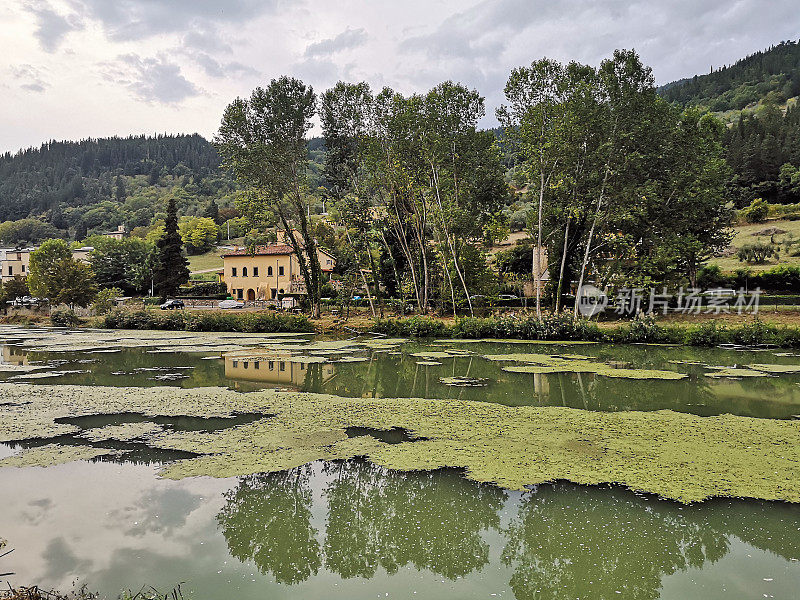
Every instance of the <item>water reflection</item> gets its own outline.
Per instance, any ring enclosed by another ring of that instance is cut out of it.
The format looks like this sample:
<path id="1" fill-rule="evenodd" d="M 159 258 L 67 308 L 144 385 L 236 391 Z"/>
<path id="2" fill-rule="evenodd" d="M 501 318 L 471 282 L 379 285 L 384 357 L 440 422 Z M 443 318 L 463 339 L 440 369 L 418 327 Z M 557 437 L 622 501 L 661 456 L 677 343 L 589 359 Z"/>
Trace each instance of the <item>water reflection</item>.
<path id="1" fill-rule="evenodd" d="M 312 467 L 308 465 L 288 471 L 271 474 L 259 474 L 241 478 L 237 487 L 225 493 L 226 505 L 216 518 L 227 543 L 231 555 L 243 562 L 252 560 L 262 574 L 272 574 L 278 583 L 294 584 L 301 582 L 318 573 L 322 563 L 322 553 L 317 537 L 317 531 L 311 524 L 312 493 L 309 481 Z"/>
<path id="2" fill-rule="evenodd" d="M 0 473 L 0 531 L 17 550 L 0 564 L 16 574 L 11 583 L 69 588 L 75 580 L 114 598 L 122 588 L 149 584 L 166 589 L 183 580 L 185 593 L 198 600 L 236 597 L 249 600 L 266 598 L 343 599 L 384 597 L 454 599 L 499 596 L 521 600 L 573 598 L 656 599 L 773 597 L 794 598 L 800 583 L 800 507 L 778 503 L 719 501 L 688 507 L 637 496 L 624 490 L 559 484 L 520 494 L 470 482 L 452 470 L 402 474 L 356 460 L 330 464 L 317 463 L 282 473 L 229 480 L 196 477 L 180 481 L 158 480 L 152 467 L 103 463 L 74 463 L 46 469 L 4 469 Z"/>
<path id="3" fill-rule="evenodd" d="M 317 389 L 335 375 L 335 367 L 330 364 L 308 364 L 288 361 L 288 356 L 283 361 L 278 357 L 274 360 L 244 360 L 240 358 L 224 357 L 224 373 L 226 378 L 241 381 L 286 385 L 306 389 Z"/>
<path id="4" fill-rule="evenodd" d="M 544 486 L 523 495 L 506 493 L 492 486 L 471 483 L 448 469 L 424 473 L 396 473 L 365 462 L 352 461 L 297 468 L 285 473 L 245 477 L 226 496 L 226 505 L 216 518 L 232 555 L 244 562 L 252 560 L 262 573 L 270 573 L 279 583 L 298 584 L 317 574 L 323 568 L 344 578 L 374 578 L 381 568 L 391 576 L 406 566 L 454 580 L 474 574 L 498 578 L 500 562 L 506 569 L 515 598 L 629 598 L 639 600 L 660 598 L 663 577 L 693 568 L 701 569 L 728 556 L 734 538 L 789 560 L 800 558 L 800 510 L 796 507 L 757 502 L 717 501 L 691 507 L 640 497 L 620 489 L 583 487 L 567 484 Z M 317 500 L 326 511 L 325 527 L 319 532 L 312 524 L 315 503 L 314 488 L 321 490 Z M 496 532 L 500 557 L 493 562 L 488 532 Z M 501 524 L 504 508 L 514 515 Z M 793 579 L 800 585 L 800 573 L 795 565 Z"/>
<path id="5" fill-rule="evenodd" d="M 324 491 L 328 512 L 324 549 L 326 567 L 344 578 L 374 576 L 379 566 L 392 575 L 401 567 L 412 565 L 419 570 L 426 569 L 449 579 L 456 579 L 481 568 L 489 562 L 489 545 L 481 536 L 482 532 L 499 527 L 499 511 L 506 496 L 505 492 L 495 487 L 467 483 L 452 472 L 443 470 L 409 474 L 390 471 L 368 463 L 349 461 L 329 464 L 324 467 L 332 478 Z"/>
<path id="6" fill-rule="evenodd" d="M 545 488 L 525 498 L 506 532 L 508 541 L 501 559 L 515 570 L 509 583 L 518 599 L 569 597 L 574 598 L 629 598 L 639 600 L 659 598 L 662 577 L 690 567 L 702 567 L 707 561 L 714 562 L 723 557 L 729 549 L 727 534 L 707 524 L 704 519 L 692 518 L 693 509 L 686 509 L 670 503 L 644 500 L 617 490 L 607 490 L 602 494 L 590 489 L 559 485 Z"/>
<path id="7" fill-rule="evenodd" d="M 420 364 L 415 352 L 441 349 L 447 346 L 411 341 L 396 352 L 358 350 L 368 361 L 310 364 L 279 360 L 244 360 L 207 353 L 149 353 L 143 348 L 125 349 L 113 354 L 29 351 L 4 344 L 2 360 L 17 364 L 44 363 L 52 369 L 76 371 L 56 378 L 26 379 L 26 373 L 0 372 L 0 379 L 33 383 L 126 386 L 177 385 L 183 387 L 227 386 L 240 391 L 279 387 L 351 397 L 420 397 L 488 401 L 509 405 L 551 405 L 603 411 L 671 409 L 705 416 L 725 413 L 766 418 L 790 419 L 800 411 L 800 375 L 793 374 L 740 380 L 707 378 L 705 365 L 744 365 L 752 363 L 796 364 L 799 358 L 774 352 L 742 352 L 718 349 L 638 346 L 583 346 L 569 350 L 628 367 L 682 371 L 690 377 L 676 381 L 615 379 L 587 374 L 562 373 L 542 375 L 503 372 L 504 363 L 485 360 L 482 354 L 563 352 L 565 347 L 499 343 L 465 344 L 474 355 L 439 359 L 441 364 Z M 440 380 L 449 377 L 473 377 L 487 380 L 487 387 L 450 387 Z"/>

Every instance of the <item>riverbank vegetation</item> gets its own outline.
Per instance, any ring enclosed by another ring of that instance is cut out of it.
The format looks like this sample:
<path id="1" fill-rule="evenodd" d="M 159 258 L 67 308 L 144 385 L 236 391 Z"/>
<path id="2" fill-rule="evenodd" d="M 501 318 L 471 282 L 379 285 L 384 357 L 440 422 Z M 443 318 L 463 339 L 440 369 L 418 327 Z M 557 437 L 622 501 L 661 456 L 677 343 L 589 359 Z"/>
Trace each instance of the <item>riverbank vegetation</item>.
<path id="1" fill-rule="evenodd" d="M 179 311 L 133 310 L 113 309 L 98 320 L 97 325 L 110 329 L 157 330 L 213 332 L 271 333 L 282 332 L 292 333 L 299 332 L 314 332 L 313 326 L 307 317 L 302 315 L 284 314 L 273 311 L 236 313 L 216 311 Z"/>
<path id="2" fill-rule="evenodd" d="M 457 338 L 476 339 L 577 340 L 616 343 L 639 343 L 680 344 L 692 346 L 715 346 L 726 344 L 748 346 L 769 345 L 794 348 L 800 347 L 800 327 L 767 323 L 757 317 L 738 324 L 730 324 L 712 319 L 696 324 L 659 323 L 653 317 L 642 315 L 630 321 L 603 323 L 592 322 L 584 319 L 575 319 L 565 314 L 560 316 L 545 315 L 542 319 L 534 317 L 460 318 L 451 323 L 437 319 L 421 317 L 376 320 L 370 331 L 391 336 Z"/>

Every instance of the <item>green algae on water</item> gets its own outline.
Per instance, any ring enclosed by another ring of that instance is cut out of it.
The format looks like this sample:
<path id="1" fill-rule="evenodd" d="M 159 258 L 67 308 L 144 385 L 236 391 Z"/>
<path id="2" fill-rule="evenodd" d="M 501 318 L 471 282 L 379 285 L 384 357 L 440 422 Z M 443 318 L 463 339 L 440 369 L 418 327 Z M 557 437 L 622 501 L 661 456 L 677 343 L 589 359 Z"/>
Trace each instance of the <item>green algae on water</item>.
<path id="1" fill-rule="evenodd" d="M 705 373 L 705 376 L 711 378 L 744 378 L 771 377 L 767 372 L 747 368 L 726 367 L 711 367 L 712 371 Z"/>
<path id="2" fill-rule="evenodd" d="M 358 398 L 269 390 L 241 394 L 224 388 L 185 389 L 160 387 L 158 394 L 143 388 L 99 388 L 63 385 L 0 384 L 0 393 L 8 403 L 0 405 L 0 442 L 80 433 L 79 427 L 55 421 L 61 417 L 135 412 L 150 416 L 230 416 L 238 413 L 263 414 L 263 419 L 214 432 L 162 430 L 139 438 L 153 448 L 181 450 L 201 455 L 164 466 L 160 474 L 173 479 L 191 476 L 229 477 L 282 470 L 317 460 L 345 459 L 361 456 L 378 465 L 400 470 L 428 470 L 446 467 L 462 468 L 466 478 L 520 491 L 527 486 L 562 479 L 581 484 L 615 483 L 683 502 L 701 501 L 714 495 L 800 502 L 800 422 L 729 416 L 702 417 L 668 411 L 603 413 L 562 407 L 510 407 L 485 402 L 450 400 Z M 74 450 L 52 445 L 35 455 L 9 457 L 2 465 L 28 463 L 51 464 L 73 457 Z M 349 427 L 383 430 L 398 428 L 407 431 L 412 440 L 390 445 L 371 436 L 347 437 Z"/>
<path id="3" fill-rule="evenodd" d="M 529 363 L 528 364 L 504 367 L 503 371 L 514 373 L 545 374 L 562 373 L 588 373 L 613 378 L 641 379 L 676 380 L 688 378 L 687 374 L 672 371 L 658 370 L 620 368 L 609 364 L 592 361 L 591 357 L 580 355 L 553 355 L 522 353 L 486 355 L 483 357 L 493 361 Z"/>
<path id="4" fill-rule="evenodd" d="M 800 365 L 767 364 L 752 364 L 747 366 L 747 368 L 767 373 L 778 374 L 796 374 L 800 373 Z"/>

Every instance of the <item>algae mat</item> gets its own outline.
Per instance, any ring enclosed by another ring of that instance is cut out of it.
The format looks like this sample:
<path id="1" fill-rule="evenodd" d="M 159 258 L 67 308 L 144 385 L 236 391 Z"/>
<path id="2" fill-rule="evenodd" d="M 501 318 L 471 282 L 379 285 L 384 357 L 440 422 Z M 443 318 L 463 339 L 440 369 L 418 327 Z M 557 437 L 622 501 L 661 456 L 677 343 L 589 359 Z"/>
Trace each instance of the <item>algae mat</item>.
<path id="1" fill-rule="evenodd" d="M 192 452 L 200 456 L 164 465 L 160 474 L 175 479 L 191 476 L 227 477 L 284 470 L 317 460 L 345 459 L 362 456 L 374 463 L 398 470 L 428 470 L 444 467 L 462 467 L 467 478 L 481 482 L 491 482 L 508 489 L 523 489 L 527 485 L 562 480 L 583 484 L 615 483 L 682 502 L 700 501 L 713 496 L 743 497 L 800 502 L 800 422 L 731 416 L 701 417 L 669 411 L 603 413 L 560 407 L 509 407 L 481 402 L 447 400 L 347 398 L 317 394 L 270 391 L 238 393 L 222 388 L 183 389 L 164 387 L 155 395 L 148 389 L 0 384 L 0 442 L 81 434 L 80 427 L 59 421 L 62 417 L 140 412 L 144 415 L 222 417 L 243 413 L 264 413 L 263 419 L 218 431 L 143 431 L 139 440 L 152 447 Z M 68 458 L 70 454 L 54 443 L 49 451 L 41 446 L 0 462 L 0 466 L 56 464 Z M 409 432 L 413 440 L 391 445 L 371 436 L 348 437 L 350 427 L 386 430 L 399 427 Z M 86 452 L 76 452 L 76 458 L 86 458 Z"/>

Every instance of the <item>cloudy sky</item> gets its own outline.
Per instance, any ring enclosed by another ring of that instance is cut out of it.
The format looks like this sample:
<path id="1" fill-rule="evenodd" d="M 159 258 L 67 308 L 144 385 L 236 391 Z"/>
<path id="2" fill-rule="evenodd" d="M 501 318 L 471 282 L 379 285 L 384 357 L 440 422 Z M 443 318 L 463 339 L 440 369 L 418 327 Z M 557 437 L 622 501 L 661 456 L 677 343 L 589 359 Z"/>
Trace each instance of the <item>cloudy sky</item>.
<path id="1" fill-rule="evenodd" d="M 445 79 L 458 80 L 478 89 L 487 101 L 486 125 L 492 125 L 494 109 L 501 101 L 503 85 L 510 69 L 543 56 L 596 64 L 616 48 L 636 48 L 661 83 L 707 71 L 777 42 L 800 37 L 800 11 L 795 0 L 359 0 L 0 0 L 0 152 L 16 150 L 48 140 L 164 132 L 196 132 L 212 137 L 226 103 L 281 74 L 296 75 L 320 91 L 339 80 L 368 81 L 375 89 L 387 85 L 405 93 L 423 91 Z"/>

